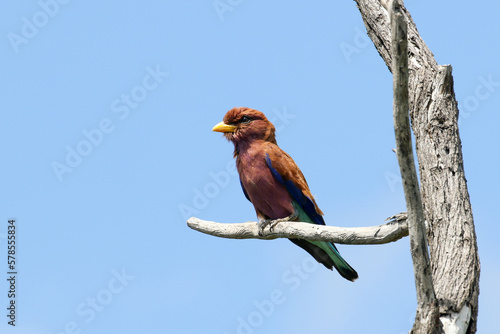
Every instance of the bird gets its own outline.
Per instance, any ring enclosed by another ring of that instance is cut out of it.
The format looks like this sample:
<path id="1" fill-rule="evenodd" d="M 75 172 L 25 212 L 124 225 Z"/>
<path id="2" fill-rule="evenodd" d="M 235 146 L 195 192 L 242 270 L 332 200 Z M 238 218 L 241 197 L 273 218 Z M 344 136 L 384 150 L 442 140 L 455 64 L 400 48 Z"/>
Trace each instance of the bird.
<path id="1" fill-rule="evenodd" d="M 221 122 L 215 125 L 211 131 L 223 133 L 224 137 L 234 144 L 234 155 L 242 189 L 245 196 L 253 205 L 259 220 L 259 234 L 263 235 L 265 227 L 270 226 L 271 231 L 279 223 L 290 221 L 296 221 L 324 225 L 323 213 L 318 206 L 310 190 L 304 175 L 291 157 L 277 145 L 275 127 L 261 111 L 244 107 L 236 107 L 228 111 Z M 316 260 L 330 270 L 336 269 L 341 276 L 350 281 L 358 279 L 358 274 L 342 257 L 333 243 L 321 241 L 312 241 L 291 238 L 289 240 L 309 253 Z"/>

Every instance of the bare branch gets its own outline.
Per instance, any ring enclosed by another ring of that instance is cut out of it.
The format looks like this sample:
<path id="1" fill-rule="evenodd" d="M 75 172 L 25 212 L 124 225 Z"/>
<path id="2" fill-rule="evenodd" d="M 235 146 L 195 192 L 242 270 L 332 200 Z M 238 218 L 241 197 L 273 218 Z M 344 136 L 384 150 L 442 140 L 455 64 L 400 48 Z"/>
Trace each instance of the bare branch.
<path id="1" fill-rule="evenodd" d="M 408 235 L 408 227 L 406 221 L 406 213 L 402 213 L 389 218 L 390 222 L 377 226 L 348 228 L 331 226 L 318 225 L 302 222 L 283 222 L 276 225 L 271 233 L 267 228 L 263 236 L 258 235 L 258 222 L 253 222 L 226 224 L 203 220 L 193 217 L 187 221 L 188 226 L 193 229 L 203 233 L 219 237 L 237 239 L 262 239 L 267 240 L 279 238 L 293 238 L 304 239 L 312 241 L 324 241 L 342 244 L 383 244 L 396 241 Z"/>
<path id="2" fill-rule="evenodd" d="M 413 262 L 418 305 L 416 319 L 412 332 L 417 333 L 441 333 L 438 308 L 434 290 L 426 236 L 424 214 L 418 180 L 414 161 L 409 120 L 408 83 L 408 52 L 407 25 L 404 19 L 398 0 L 393 0 L 390 9 L 392 43 L 391 47 L 393 82 L 393 113 L 396 142 L 396 151 L 401 173 L 408 214 L 408 221 L 411 253 Z"/>

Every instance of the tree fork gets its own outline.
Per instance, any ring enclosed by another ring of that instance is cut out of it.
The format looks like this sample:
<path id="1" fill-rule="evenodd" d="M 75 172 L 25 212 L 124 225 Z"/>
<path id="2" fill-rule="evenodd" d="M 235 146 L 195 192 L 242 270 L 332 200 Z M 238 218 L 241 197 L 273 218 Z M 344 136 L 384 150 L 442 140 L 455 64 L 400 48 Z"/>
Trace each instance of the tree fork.
<path id="1" fill-rule="evenodd" d="M 413 19 L 400 0 L 401 14 L 407 23 L 408 31 L 409 102 L 411 122 L 415 138 L 421 183 L 420 187 L 425 218 L 428 225 L 428 240 L 434 289 L 439 306 L 440 318 L 443 325 L 443 333 L 476 333 L 477 323 L 480 266 L 473 217 L 464 171 L 461 144 L 458 128 L 458 108 L 453 87 L 452 69 L 450 65 L 438 66 L 432 53 L 420 36 Z M 392 63 L 390 19 L 387 2 L 378 0 L 355 0 L 368 34 L 390 71 Z"/>

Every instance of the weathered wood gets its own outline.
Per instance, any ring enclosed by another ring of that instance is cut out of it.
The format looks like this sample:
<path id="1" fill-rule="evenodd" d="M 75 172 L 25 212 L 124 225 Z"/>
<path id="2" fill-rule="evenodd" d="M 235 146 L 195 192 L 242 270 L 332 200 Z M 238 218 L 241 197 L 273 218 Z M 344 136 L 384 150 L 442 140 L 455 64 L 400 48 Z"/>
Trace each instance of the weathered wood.
<path id="1" fill-rule="evenodd" d="M 413 262 L 417 299 L 417 307 L 416 318 L 412 332 L 417 333 L 440 333 L 439 313 L 434 290 L 427 244 L 423 208 L 414 159 L 409 120 L 408 83 L 408 62 L 407 27 L 397 0 L 390 3 L 392 69 L 393 77 L 393 113 L 396 142 L 396 152 L 399 164 L 407 207 L 410 247 Z"/>
<path id="2" fill-rule="evenodd" d="M 248 239 L 250 238 L 266 240 L 280 238 L 296 238 L 314 241 L 327 241 L 342 244 L 384 244 L 398 240 L 408 235 L 408 227 L 406 221 L 406 214 L 402 213 L 389 218 L 390 222 L 377 226 L 348 228 L 331 226 L 318 225 L 302 222 L 285 222 L 279 223 L 274 227 L 272 232 L 266 229 L 264 235 L 259 235 L 258 222 L 252 222 L 228 224 L 202 220 L 194 217 L 190 218 L 187 222 L 189 227 L 200 232 L 219 237 L 237 239 Z"/>
<path id="3" fill-rule="evenodd" d="M 458 108 L 454 93 L 451 65 L 438 66 L 432 53 L 419 35 L 416 26 L 407 10 L 402 5 L 401 10 L 408 27 L 409 83 L 409 95 L 410 115 L 415 139 L 420 175 L 420 185 L 425 218 L 429 225 L 428 240 L 434 287 L 443 324 L 459 319 L 462 326 L 446 326 L 445 333 L 452 333 L 451 328 L 460 328 L 453 333 L 476 333 L 477 322 L 480 266 L 473 217 L 464 171 L 461 144 L 458 128 Z M 368 33 L 380 55 L 391 71 L 392 58 L 390 50 L 391 46 L 391 37 L 389 13 L 380 0 L 355 0 L 360 12 Z"/>

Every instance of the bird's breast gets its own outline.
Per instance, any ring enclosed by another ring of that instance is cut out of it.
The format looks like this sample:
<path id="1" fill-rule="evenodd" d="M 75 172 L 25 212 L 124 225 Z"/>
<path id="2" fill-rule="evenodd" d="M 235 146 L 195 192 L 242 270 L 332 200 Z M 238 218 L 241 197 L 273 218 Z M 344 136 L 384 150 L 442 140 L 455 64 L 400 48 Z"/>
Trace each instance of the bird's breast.
<path id="1" fill-rule="evenodd" d="M 271 219 L 283 218 L 288 216 L 293 213 L 292 199 L 285 187 L 274 178 L 265 160 L 265 153 L 255 152 L 240 152 L 237 161 L 237 167 L 242 184 L 256 210 Z"/>

